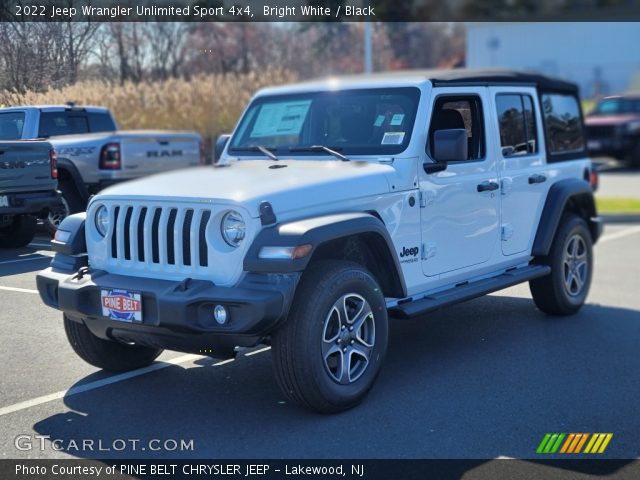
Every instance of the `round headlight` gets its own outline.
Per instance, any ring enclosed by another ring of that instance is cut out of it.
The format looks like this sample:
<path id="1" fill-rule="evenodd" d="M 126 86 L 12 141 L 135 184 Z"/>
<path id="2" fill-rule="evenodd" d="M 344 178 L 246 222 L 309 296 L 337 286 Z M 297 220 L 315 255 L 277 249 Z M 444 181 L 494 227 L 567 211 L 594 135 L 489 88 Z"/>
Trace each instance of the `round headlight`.
<path id="1" fill-rule="evenodd" d="M 245 236 L 246 225 L 240 213 L 232 209 L 223 216 L 221 224 L 221 230 L 222 236 L 226 243 L 233 247 L 237 247 L 241 243 Z"/>
<path id="2" fill-rule="evenodd" d="M 95 223 L 96 229 L 100 235 L 104 237 L 106 235 L 109 228 L 109 222 L 110 222 L 108 210 L 104 205 L 100 205 L 97 209 L 95 213 Z"/>

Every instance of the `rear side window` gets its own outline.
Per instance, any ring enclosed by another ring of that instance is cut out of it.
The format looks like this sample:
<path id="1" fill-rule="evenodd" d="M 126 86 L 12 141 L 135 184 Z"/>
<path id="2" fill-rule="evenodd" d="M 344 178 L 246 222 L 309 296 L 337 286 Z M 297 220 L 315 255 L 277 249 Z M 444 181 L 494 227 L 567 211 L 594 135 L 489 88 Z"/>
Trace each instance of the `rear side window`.
<path id="1" fill-rule="evenodd" d="M 537 143 L 535 118 L 532 99 L 529 95 L 513 94 L 499 94 L 496 98 L 496 103 L 498 118 L 502 156 L 507 157 L 518 156 L 530 154 L 537 152 Z"/>
<path id="2" fill-rule="evenodd" d="M 53 136 L 64 135 L 89 133 L 89 124 L 86 115 L 73 112 L 63 112 L 41 112 L 40 116 L 39 131 L 39 137 L 45 138 Z"/>
<path id="3" fill-rule="evenodd" d="M 541 99 L 548 152 L 552 155 L 562 155 L 566 154 L 579 153 L 584 151 L 584 140 L 580 108 L 576 96 L 565 94 L 553 94 L 545 93 L 541 95 Z"/>
<path id="4" fill-rule="evenodd" d="M 16 140 L 21 138 L 24 126 L 25 112 L 8 112 L 6 113 L 0 113 L 0 140 Z"/>
<path id="5" fill-rule="evenodd" d="M 91 132 L 107 132 L 116 130 L 116 126 L 110 114 L 106 112 L 89 112 L 88 115 L 89 124 L 89 128 Z"/>

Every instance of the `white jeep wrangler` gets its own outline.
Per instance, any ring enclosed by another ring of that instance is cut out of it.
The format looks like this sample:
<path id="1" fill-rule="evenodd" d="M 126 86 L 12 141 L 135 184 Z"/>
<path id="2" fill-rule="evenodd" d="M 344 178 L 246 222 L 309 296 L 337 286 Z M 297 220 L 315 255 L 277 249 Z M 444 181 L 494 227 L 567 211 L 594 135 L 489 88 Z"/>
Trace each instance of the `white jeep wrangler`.
<path id="1" fill-rule="evenodd" d="M 38 273 L 38 289 L 45 303 L 62 311 L 68 340 L 81 358 L 102 369 L 132 370 L 150 364 L 164 348 L 227 358 L 239 348 L 271 343 L 276 378 L 286 397 L 316 412 L 337 412 L 354 406 L 366 396 L 380 370 L 388 343 L 388 317 L 409 318 L 527 281 L 538 309 L 552 315 L 572 315 L 585 303 L 593 268 L 592 246 L 601 232 L 590 184 L 591 164 L 586 155 L 581 110 L 575 85 L 539 75 L 504 71 L 483 72 L 462 70 L 407 73 L 286 86 L 259 91 L 243 114 L 217 165 L 169 172 L 111 187 L 91 199 L 87 212 L 65 218 L 52 245 L 56 253 L 50 268 Z"/>

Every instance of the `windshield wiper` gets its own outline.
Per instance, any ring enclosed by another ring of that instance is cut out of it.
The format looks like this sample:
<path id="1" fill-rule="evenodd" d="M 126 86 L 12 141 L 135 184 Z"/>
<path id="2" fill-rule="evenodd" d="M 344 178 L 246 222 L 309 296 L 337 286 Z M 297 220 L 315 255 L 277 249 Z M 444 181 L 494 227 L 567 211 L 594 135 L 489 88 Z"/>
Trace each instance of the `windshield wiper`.
<path id="1" fill-rule="evenodd" d="M 323 145 L 314 145 L 307 147 L 290 147 L 289 150 L 291 152 L 305 152 L 303 151 L 318 152 L 323 151 L 343 161 L 349 161 L 349 158 L 335 150 Z"/>
<path id="2" fill-rule="evenodd" d="M 264 154 L 264 155 L 268 157 L 272 160 L 277 161 L 278 157 L 268 148 L 264 146 L 260 145 L 252 145 L 254 146 L 238 147 L 233 147 L 228 150 L 233 151 L 239 151 L 260 152 Z"/>

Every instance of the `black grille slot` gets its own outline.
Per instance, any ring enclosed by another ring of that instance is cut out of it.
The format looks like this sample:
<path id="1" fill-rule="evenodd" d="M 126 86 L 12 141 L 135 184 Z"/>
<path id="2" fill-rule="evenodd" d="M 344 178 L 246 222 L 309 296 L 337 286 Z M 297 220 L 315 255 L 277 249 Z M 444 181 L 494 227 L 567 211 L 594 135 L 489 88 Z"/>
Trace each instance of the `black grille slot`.
<path id="1" fill-rule="evenodd" d="M 161 212 L 161 208 L 156 208 L 154 214 L 152 225 L 152 259 L 153 263 L 159 263 L 159 238 L 158 229 L 160 220 Z"/>
<path id="2" fill-rule="evenodd" d="M 143 262 L 145 261 L 144 246 L 144 224 L 147 211 L 147 207 L 142 207 L 141 211 L 137 226 L 137 239 L 138 257 L 139 261 Z"/>
<path id="3" fill-rule="evenodd" d="M 193 216 L 193 210 L 189 209 L 186 213 L 184 220 L 182 231 L 183 257 L 183 265 L 191 265 L 191 244 L 190 246 L 191 236 L 190 232 Z"/>
<path id="4" fill-rule="evenodd" d="M 211 216 L 211 212 L 207 210 L 203 212 L 202 217 L 199 228 L 199 258 L 200 266 L 208 267 L 208 250 L 206 240 L 206 228 Z"/>
<path id="5" fill-rule="evenodd" d="M 126 260 L 131 260 L 130 230 L 130 226 L 131 218 L 133 210 L 133 207 L 128 207 L 126 210 L 124 225 L 124 255 Z"/>
<path id="6" fill-rule="evenodd" d="M 114 211 L 113 226 L 113 231 L 111 239 L 112 258 L 117 258 L 117 224 L 120 207 L 115 207 Z"/>
<path id="7" fill-rule="evenodd" d="M 174 232 L 174 228 L 177 214 L 177 209 L 170 209 L 166 235 L 167 241 L 167 260 L 169 264 L 175 264 Z"/>

